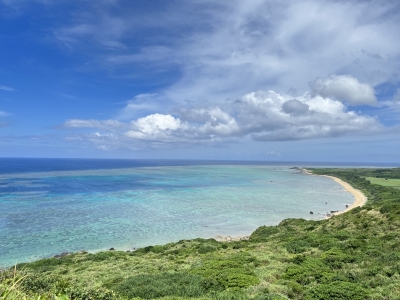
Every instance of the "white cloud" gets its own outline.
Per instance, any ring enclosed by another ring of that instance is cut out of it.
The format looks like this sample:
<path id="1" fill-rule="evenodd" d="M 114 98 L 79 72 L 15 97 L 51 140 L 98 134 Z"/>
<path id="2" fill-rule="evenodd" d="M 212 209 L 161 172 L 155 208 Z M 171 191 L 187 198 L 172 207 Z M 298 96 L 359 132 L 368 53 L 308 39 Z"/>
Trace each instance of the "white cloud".
<path id="1" fill-rule="evenodd" d="M 310 86 L 311 90 L 314 94 L 319 95 L 326 98 L 334 98 L 339 100 L 344 101 L 354 106 L 361 105 L 377 105 L 377 100 L 374 93 L 374 89 L 368 84 L 361 83 L 355 78 L 349 75 L 332 75 L 326 78 L 318 78 L 314 81 L 310 82 Z"/>
<path id="2" fill-rule="evenodd" d="M 137 77 L 135 65 L 143 64 L 150 68 L 161 64 L 178 65 L 182 78 L 164 92 L 172 99 L 179 100 L 194 99 L 211 100 L 238 97 L 246 93 L 268 87 L 280 92 L 288 90 L 291 86 L 303 92 L 309 79 L 340 73 L 347 73 L 373 86 L 399 76 L 399 48 L 392 42 L 400 39 L 399 20 L 394 12 L 398 11 L 400 5 L 395 1 L 378 2 L 374 1 L 319 1 L 313 0 L 280 2 L 273 0 L 222 1 L 218 0 L 201 1 L 171 1 L 163 6 L 163 10 L 151 9 L 139 9 L 134 5 L 122 5 L 115 1 L 111 7 L 108 1 L 97 2 L 84 13 L 77 11 L 71 14 L 70 22 L 53 30 L 56 39 L 78 51 L 83 50 L 99 64 L 108 69 L 113 68 L 112 74 L 117 75 L 119 70 L 124 73 L 128 66 Z M 144 35 L 146 43 L 137 43 Z M 77 44 L 85 45 L 78 49 Z"/>
<path id="3" fill-rule="evenodd" d="M 393 99 L 394 102 L 399 102 L 400 104 L 400 89 L 397 89 L 397 92 L 394 94 Z"/>
<path id="4" fill-rule="evenodd" d="M 218 136 L 233 136 L 241 131 L 236 121 L 229 113 L 225 112 L 219 107 L 199 107 L 186 109 L 181 107 L 180 112 L 182 115 L 183 120 L 196 124 L 198 127 L 191 130 L 195 136 L 207 136 L 211 137 Z"/>
<path id="5" fill-rule="evenodd" d="M 398 18 L 387 18 L 388 14 L 396 9 L 394 4 L 365 1 L 289 1 L 282 2 L 251 0 L 248 1 L 207 1 L 212 4 L 218 3 L 220 9 L 210 10 L 207 19 L 210 25 L 208 30 L 194 32 L 186 39 L 168 50 L 168 62 L 179 64 L 182 75 L 180 80 L 164 91 L 166 96 L 177 101 L 192 100 L 217 102 L 227 98 L 235 98 L 255 90 L 270 88 L 281 93 L 292 87 L 304 93 L 310 78 L 325 77 L 329 74 L 349 74 L 365 84 L 373 87 L 400 76 L 400 50 L 392 41 L 400 39 L 400 32 L 396 29 L 400 26 Z M 349 89 L 336 87 L 336 96 L 345 96 L 351 105 L 365 104 L 374 105 L 376 100 L 368 86 L 349 82 Z M 348 96 L 356 86 L 357 95 Z M 155 61 L 153 57 L 146 60 L 150 65 Z"/>
<path id="6" fill-rule="evenodd" d="M 69 120 L 63 125 L 96 130 L 101 136 L 90 136 L 103 144 L 107 139 L 118 147 L 140 143 L 169 142 L 188 144 L 193 143 L 210 143 L 250 138 L 261 141 L 313 139 L 351 135 L 376 134 L 386 129 L 377 118 L 355 110 L 354 106 L 378 106 L 373 88 L 388 81 L 394 82 L 400 78 L 400 49 L 393 41 L 400 40 L 400 21 L 396 14 L 400 7 L 397 2 L 308 0 L 302 1 L 250 0 L 246 1 L 234 0 L 179 1 L 168 2 L 163 11 L 151 10 L 138 13 L 128 6 L 119 14 L 103 9 L 71 19 L 71 25 L 54 30 L 56 37 L 68 45 L 90 51 L 94 60 L 93 65 L 101 66 L 111 76 L 136 79 L 141 76 L 149 76 L 151 85 L 161 77 L 166 80 L 166 74 L 173 74 L 174 82 L 168 81 L 154 93 L 139 95 L 128 101 L 125 107 L 113 118 L 117 123 L 94 120 Z M 115 131 L 113 137 L 102 136 L 102 131 Z M 283 92 L 297 90 L 289 96 Z M 107 44 L 112 46 L 109 52 Z M 274 91 L 264 92 L 268 88 Z"/>
<path id="7" fill-rule="evenodd" d="M 125 132 L 125 135 L 130 138 L 136 139 L 153 140 L 163 140 L 168 141 L 173 139 L 173 132 L 184 126 L 178 118 L 175 118 L 171 115 L 156 114 L 152 114 L 132 122 L 132 130 Z"/>
<path id="8" fill-rule="evenodd" d="M 98 128 L 106 130 L 115 130 L 120 128 L 124 126 L 123 125 L 122 123 L 116 120 L 92 120 L 94 119 L 86 120 L 75 119 L 71 119 L 66 121 L 63 125 L 64 127 L 69 128 Z"/>
<path id="9" fill-rule="evenodd" d="M 167 98 L 181 103 L 187 100 L 216 102 L 229 98 L 236 98 L 252 91 L 269 88 L 281 93 L 291 88 L 305 93 L 309 79 L 335 74 L 349 74 L 372 87 L 400 77 L 400 49 L 393 41 L 400 40 L 400 22 L 396 15 L 400 5 L 395 1 L 319 1 L 315 0 L 295 1 L 255 0 L 239 1 L 208 0 L 204 1 L 170 1 L 161 9 L 138 10 L 135 6 L 115 4 L 110 11 L 108 5 L 98 5 L 87 14 L 76 14 L 69 25 L 54 30 L 56 38 L 71 47 L 80 44 L 85 52 L 89 50 L 95 62 L 88 65 L 101 66 L 114 76 L 131 74 L 133 78 L 167 70 L 178 71 L 181 79 L 158 93 Z M 365 90 L 367 98 L 348 98 L 353 104 L 374 102 L 374 98 Z M 138 43 L 145 36 L 145 43 Z"/>
<path id="10" fill-rule="evenodd" d="M 228 102 L 220 106 L 206 104 L 193 107 L 189 104 L 185 106 L 181 106 L 175 110 L 177 117 L 167 114 L 152 114 L 134 120 L 128 123 L 110 120 L 103 121 L 91 120 L 69 120 L 64 125 L 68 127 L 76 127 L 99 129 L 109 131 L 113 130 L 116 134 L 104 134 L 96 131 L 90 136 L 91 140 L 101 141 L 125 146 L 134 144 L 138 141 L 148 142 L 189 144 L 198 143 L 212 143 L 236 140 L 249 137 L 257 141 L 280 141 L 325 138 L 352 135 L 369 135 L 384 132 L 385 128 L 375 118 L 348 110 L 344 104 L 337 100 L 319 96 L 304 95 L 295 99 L 288 95 L 281 95 L 272 91 L 267 92 L 260 91 L 247 94 L 237 100 Z M 150 143 L 149 147 L 155 145 Z"/>
<path id="11" fill-rule="evenodd" d="M 9 91 L 17 91 L 15 89 L 8 86 L 0 85 L 0 90 Z"/>
<path id="12" fill-rule="evenodd" d="M 150 94 L 141 94 L 137 95 L 130 100 L 128 100 L 126 105 L 118 114 L 117 118 L 123 120 L 131 119 L 136 118 L 145 114 L 150 114 L 160 109 L 161 105 L 163 99 L 156 93 L 152 93 Z M 164 107 L 165 109 L 165 104 Z"/>

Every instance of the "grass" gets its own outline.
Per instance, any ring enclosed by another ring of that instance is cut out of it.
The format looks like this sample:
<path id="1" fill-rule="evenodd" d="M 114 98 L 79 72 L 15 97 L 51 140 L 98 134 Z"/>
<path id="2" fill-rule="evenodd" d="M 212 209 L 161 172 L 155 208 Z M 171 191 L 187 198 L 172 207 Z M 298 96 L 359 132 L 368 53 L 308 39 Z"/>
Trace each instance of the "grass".
<path id="1" fill-rule="evenodd" d="M 366 181 L 367 180 L 373 184 L 390 187 L 394 187 L 395 188 L 400 189 L 400 179 L 384 178 L 370 177 L 366 177 Z"/>
<path id="2" fill-rule="evenodd" d="M 134 252 L 109 251 L 92 254 L 85 252 L 74 253 L 60 258 L 50 258 L 16 266 L 21 271 L 5 270 L 0 273 L 0 291 L 12 289 L 14 294 L 19 293 L 22 299 L 71 299 L 96 299 L 100 300 L 123 299 L 285 299 L 400 299 L 400 190 L 372 183 L 365 178 L 400 179 L 400 169 L 313 169 L 314 173 L 336 176 L 348 182 L 356 188 L 362 190 L 369 198 L 367 205 L 323 221 L 309 221 L 301 219 L 285 219 L 277 226 L 262 226 L 252 233 L 248 241 L 218 242 L 212 239 L 183 240 L 176 243 L 142 248 Z M 16 285 L 12 278 L 22 278 Z"/>

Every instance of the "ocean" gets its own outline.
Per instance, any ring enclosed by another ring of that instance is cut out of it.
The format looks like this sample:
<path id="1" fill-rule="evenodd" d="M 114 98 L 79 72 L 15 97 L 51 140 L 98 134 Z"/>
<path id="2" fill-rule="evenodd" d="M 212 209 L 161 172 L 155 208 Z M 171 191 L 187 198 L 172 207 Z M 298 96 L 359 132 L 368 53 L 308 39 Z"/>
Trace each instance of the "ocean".
<path id="1" fill-rule="evenodd" d="M 33 159 L 1 158 L 0 163 L 0 267 L 7 267 L 15 264 L 52 256 L 64 252 L 105 250 L 112 247 L 118 250 L 130 250 L 140 247 L 200 237 L 212 238 L 218 235 L 227 236 L 239 236 L 248 235 L 261 225 L 276 225 L 285 218 L 321 219 L 330 210 L 343 210 L 345 205 L 353 203 L 353 196 L 332 180 L 325 177 L 300 174 L 289 167 L 317 165 L 308 163 L 281 163 L 221 161 L 144 160 L 48 159 Z"/>

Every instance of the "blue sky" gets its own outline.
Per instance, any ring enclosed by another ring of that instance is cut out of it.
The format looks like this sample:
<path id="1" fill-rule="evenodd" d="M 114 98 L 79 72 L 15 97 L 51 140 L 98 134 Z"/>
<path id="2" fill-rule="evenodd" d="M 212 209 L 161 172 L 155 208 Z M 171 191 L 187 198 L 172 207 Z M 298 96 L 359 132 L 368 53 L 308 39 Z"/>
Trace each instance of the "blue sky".
<path id="1" fill-rule="evenodd" d="M 400 162 L 400 46 L 400 5 L 394 1 L 281 1 L 263 0 L 231 1 L 213 0 L 129 1 L 107 0 L 99 1 L 1 0 L 0 8 L 0 157 L 164 158 L 311 161 Z"/>

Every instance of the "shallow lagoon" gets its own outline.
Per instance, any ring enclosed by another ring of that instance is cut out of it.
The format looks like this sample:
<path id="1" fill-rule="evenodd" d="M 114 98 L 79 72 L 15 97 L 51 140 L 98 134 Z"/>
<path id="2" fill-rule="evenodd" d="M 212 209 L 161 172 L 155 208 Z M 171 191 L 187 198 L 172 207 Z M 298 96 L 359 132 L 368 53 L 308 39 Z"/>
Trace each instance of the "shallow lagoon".
<path id="1" fill-rule="evenodd" d="M 321 219 L 325 213 L 331 210 L 343 210 L 345 205 L 353 202 L 353 196 L 329 178 L 299 174 L 287 166 L 247 165 L 195 165 L 150 166 L 114 169 L 65 170 L 0 174 L 0 267 L 49 256 L 59 253 L 83 250 L 103 250 L 112 247 L 126 250 L 144 246 L 200 237 L 208 238 L 220 235 L 240 236 L 249 234 L 261 225 L 275 225 L 285 218 Z"/>

